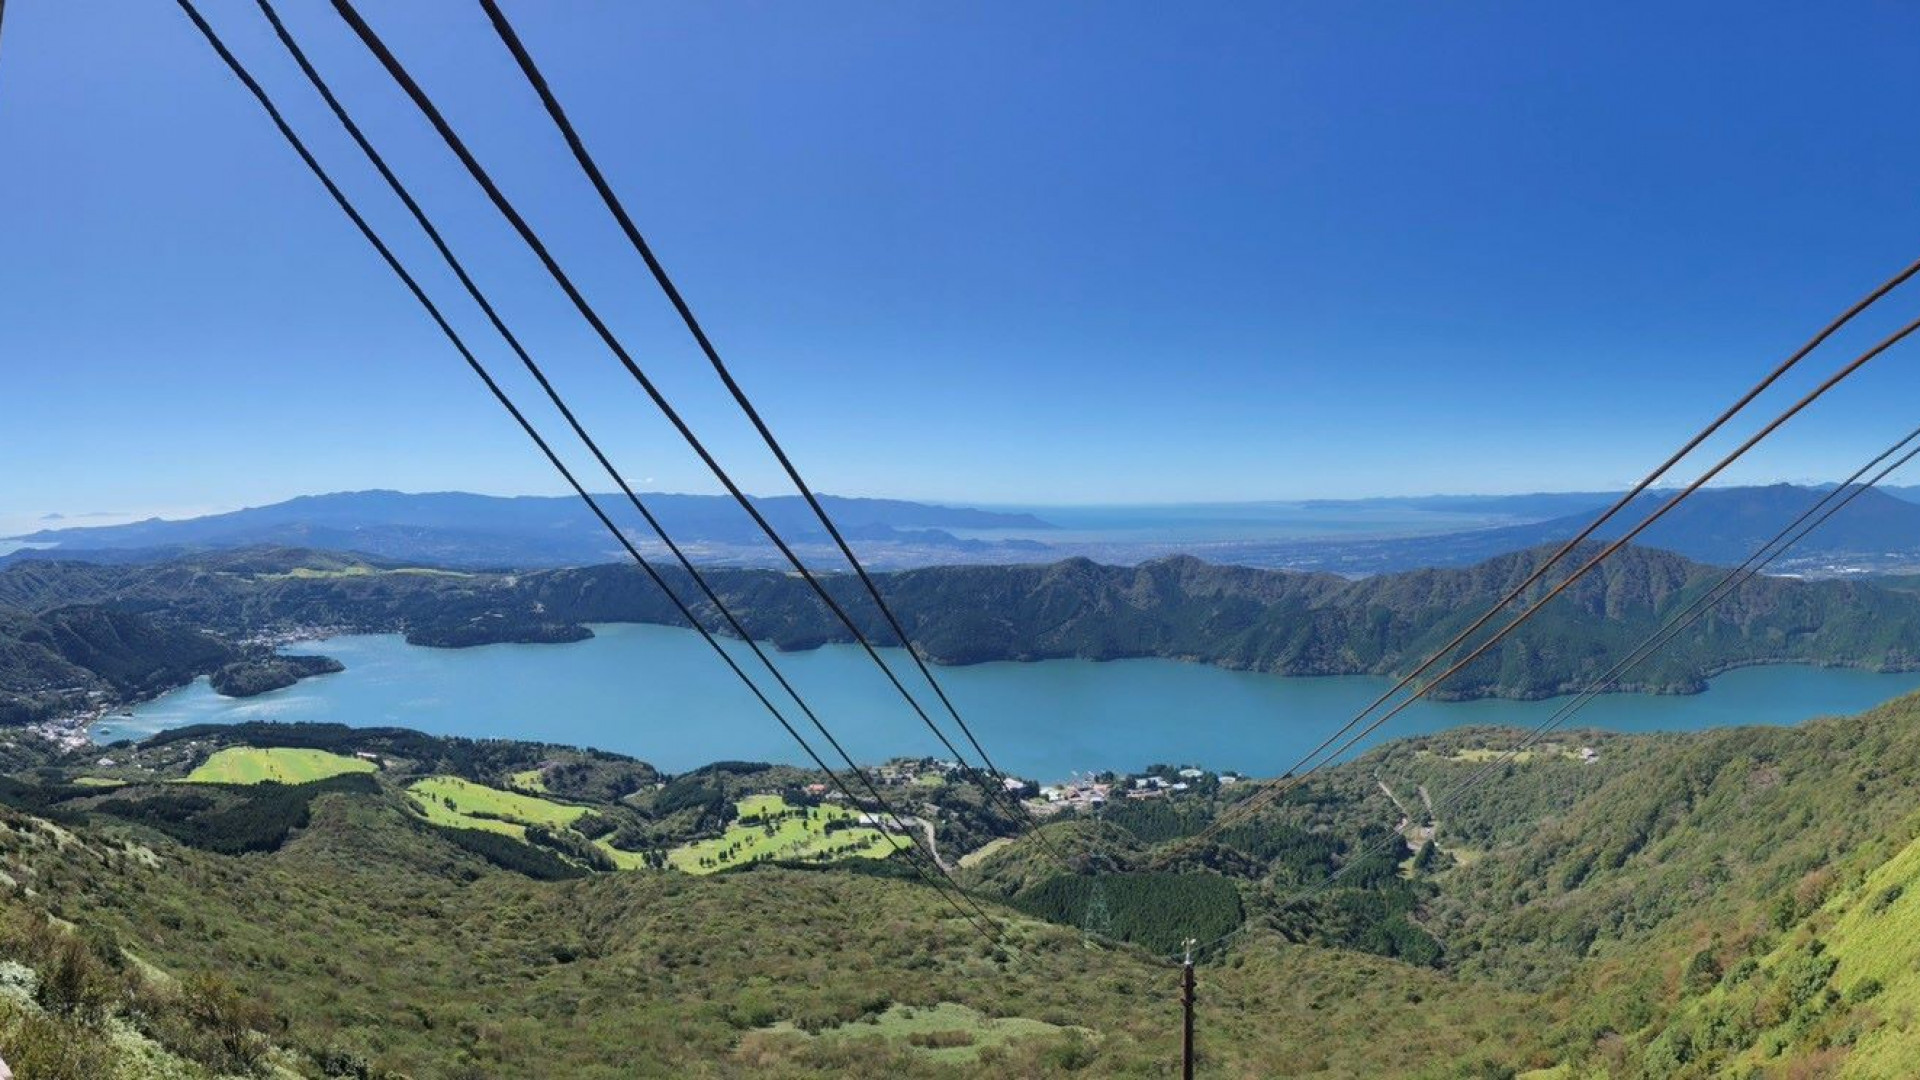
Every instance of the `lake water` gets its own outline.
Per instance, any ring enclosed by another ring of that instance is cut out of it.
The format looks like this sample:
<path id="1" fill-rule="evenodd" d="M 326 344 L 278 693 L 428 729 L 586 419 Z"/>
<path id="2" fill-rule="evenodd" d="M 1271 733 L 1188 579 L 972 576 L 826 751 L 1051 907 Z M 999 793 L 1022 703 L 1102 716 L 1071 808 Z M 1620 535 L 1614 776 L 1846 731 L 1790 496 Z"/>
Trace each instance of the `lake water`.
<path id="1" fill-rule="evenodd" d="M 531 739 L 624 752 L 677 772 L 723 758 L 803 763 L 799 749 L 691 631 L 642 625 L 606 625 L 590 641 L 560 645 L 499 645 L 460 650 L 412 647 L 395 635 L 344 635 L 293 649 L 341 659 L 348 670 L 245 701 L 218 697 L 203 680 L 94 727 L 97 742 L 136 738 L 191 723 L 267 720 L 403 726 L 438 734 Z M 1002 769 L 1047 781 L 1085 770 L 1140 768 L 1155 762 L 1191 763 L 1270 776 L 1284 770 L 1390 684 L 1373 677 L 1294 678 L 1237 672 L 1168 660 L 1097 662 L 1070 660 L 938 668 L 941 682 Z M 1576 724 L 1620 731 L 1679 731 L 1738 724 L 1792 724 L 1817 715 L 1856 712 L 1920 687 L 1920 676 L 1775 665 L 1740 669 L 1717 678 L 1705 694 L 1686 696 L 1605 695 L 1577 715 Z M 899 755 L 946 755 L 856 646 L 831 646 L 775 659 L 858 761 L 868 763 Z M 1417 704 L 1383 727 L 1378 739 L 1476 723 L 1532 726 L 1549 715 L 1561 702 L 1485 701 Z M 883 650 L 911 688 L 919 676 L 899 650 Z M 744 647 L 729 643 L 749 671 L 755 666 Z M 795 725 L 810 733 L 795 709 Z"/>

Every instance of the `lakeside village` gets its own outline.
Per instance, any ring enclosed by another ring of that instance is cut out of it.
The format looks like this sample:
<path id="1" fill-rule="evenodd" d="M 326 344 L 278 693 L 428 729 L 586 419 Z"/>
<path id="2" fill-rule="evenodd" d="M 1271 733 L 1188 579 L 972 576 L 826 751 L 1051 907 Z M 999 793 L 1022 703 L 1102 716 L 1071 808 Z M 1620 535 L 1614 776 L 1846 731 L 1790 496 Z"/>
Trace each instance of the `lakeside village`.
<path id="1" fill-rule="evenodd" d="M 182 688 L 175 687 L 130 697 L 103 689 L 74 686 L 46 690 L 45 695 L 64 703 L 64 708 L 51 717 L 21 727 L 28 736 L 42 740 L 65 752 L 81 749 L 92 744 L 90 728 L 111 716 L 131 717 L 134 706 Z M 286 646 L 355 632 L 351 626 L 318 624 L 271 628 L 239 639 L 234 643 L 240 650 L 276 652 Z M 202 674 L 194 682 L 205 681 Z"/>
<path id="2" fill-rule="evenodd" d="M 1011 775 L 1001 779 L 1007 794 L 1019 800 L 1040 817 L 1068 811 L 1096 811 L 1112 802 L 1176 798 L 1190 794 L 1211 794 L 1245 781 L 1235 772 L 1217 773 L 1196 767 L 1156 764 L 1138 773 L 1088 772 L 1046 785 Z M 969 780 L 960 764 L 952 760 L 894 758 L 870 771 L 876 785 L 883 788 L 930 787 Z M 825 783 L 812 783 L 804 789 L 809 796 L 826 802 L 845 803 L 845 796 Z M 861 823 L 879 825 L 877 816 L 869 815 L 874 820 Z"/>
<path id="3" fill-rule="evenodd" d="M 25 735 L 45 741 L 63 752 L 80 749 L 91 743 L 90 728 L 113 713 L 126 711 L 126 706 L 119 703 L 106 691 L 74 687 L 52 692 L 75 704 L 64 713 L 24 726 Z"/>

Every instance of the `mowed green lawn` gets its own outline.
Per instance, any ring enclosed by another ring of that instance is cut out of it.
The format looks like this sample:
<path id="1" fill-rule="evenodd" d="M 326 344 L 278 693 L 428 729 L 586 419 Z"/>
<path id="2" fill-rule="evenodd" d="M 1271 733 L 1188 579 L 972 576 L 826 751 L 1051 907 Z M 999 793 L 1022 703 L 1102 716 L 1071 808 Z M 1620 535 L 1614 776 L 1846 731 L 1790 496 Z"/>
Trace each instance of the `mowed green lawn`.
<path id="1" fill-rule="evenodd" d="M 406 789 L 430 822 L 453 827 L 490 831 L 524 840 L 529 823 L 558 828 L 568 827 L 590 812 L 587 808 L 562 804 L 535 796 L 492 788 L 450 776 L 435 776 L 417 781 Z M 645 869 L 647 865 L 644 854 L 617 849 L 604 837 L 593 842 L 621 870 Z M 515 785 L 538 783 L 539 769 L 514 775 Z"/>
<path id="2" fill-rule="evenodd" d="M 524 839 L 526 824 L 538 824 L 556 828 L 567 827 L 589 812 L 586 807 L 570 806 L 534 796 L 501 790 L 450 776 L 434 776 L 417 781 L 406 789 L 429 820 L 437 824 L 498 832 Z"/>
<path id="3" fill-rule="evenodd" d="M 377 770 L 373 762 L 314 749 L 284 748 L 229 747 L 218 751 L 183 779 L 189 783 L 255 784 L 265 782 L 300 784 L 348 773 L 370 773 Z"/>
<path id="4" fill-rule="evenodd" d="M 668 852 L 668 865 L 692 874 L 705 874 L 762 859 L 830 861 L 849 857 L 884 858 L 895 850 L 878 829 L 859 825 L 827 832 L 828 822 L 854 819 L 857 814 L 833 803 L 810 808 L 790 806 L 779 795 L 754 795 L 736 803 L 739 816 L 722 837 L 683 845 Z"/>

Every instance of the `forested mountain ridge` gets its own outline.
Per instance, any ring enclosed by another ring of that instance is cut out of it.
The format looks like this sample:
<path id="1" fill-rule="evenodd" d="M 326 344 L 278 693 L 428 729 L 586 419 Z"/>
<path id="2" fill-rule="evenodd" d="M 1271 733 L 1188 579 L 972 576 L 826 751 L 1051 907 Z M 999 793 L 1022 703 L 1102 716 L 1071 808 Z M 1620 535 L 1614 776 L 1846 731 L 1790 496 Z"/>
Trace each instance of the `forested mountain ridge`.
<path id="1" fill-rule="evenodd" d="M 1033 513 L 823 495 L 822 502 L 871 567 L 1040 562 L 1080 556 L 1125 566 L 1177 554 L 1258 567 L 1335 571 L 1347 576 L 1474 564 L 1503 553 L 1572 538 L 1617 498 L 1614 492 L 1502 496 L 1454 496 L 1154 507 L 1060 508 Z M 53 551 L 0 555 L 0 565 L 50 556 L 113 562 L 145 561 L 264 545 L 360 551 L 378 559 L 470 569 L 538 569 L 616 561 L 625 553 L 571 497 L 494 497 L 455 492 L 417 494 L 367 491 L 301 497 L 270 505 L 182 520 L 150 520 L 110 526 L 55 527 L 1 540 L 53 545 Z M 1822 497 L 1822 487 L 1775 485 L 1701 488 L 1655 523 L 1639 542 L 1707 563 L 1736 563 Z M 1876 488 L 1857 495 L 1846 511 L 1810 534 L 1783 559 L 1780 568 L 1817 576 L 1910 571 L 1920 566 L 1920 502 Z M 706 565 L 769 567 L 781 562 L 746 515 L 726 496 L 647 494 L 644 499 L 669 531 Z M 756 508 L 808 559 L 837 560 L 838 554 L 809 508 L 795 496 L 755 499 Z M 1641 495 L 1595 534 L 1609 540 L 1659 508 L 1676 493 L 1663 489 Z M 633 539 L 651 546 L 652 535 L 636 531 Z"/>
<path id="2" fill-rule="evenodd" d="M 935 567 L 879 574 L 877 580 L 920 651 L 936 662 L 1164 657 L 1288 675 L 1399 674 L 1442 644 L 1519 582 L 1553 549 L 1539 547 L 1461 569 L 1415 571 L 1350 581 L 1339 576 L 1212 565 L 1184 556 L 1120 568 L 1078 559 L 1045 565 Z M 682 623 L 664 595 L 636 568 L 614 565 L 513 574 L 451 572 L 299 550 L 243 549 L 140 566 L 30 560 L 0 570 L 0 605 L 31 619 L 56 607 L 91 604 L 158 627 L 211 631 L 232 640 L 315 629 L 403 633 L 416 644 L 457 647 L 506 641 L 566 642 L 588 636 L 593 622 Z M 1631 673 L 1619 688 L 1692 693 L 1716 672 L 1744 664 L 1791 661 L 1900 671 L 1920 664 L 1920 595 L 1856 580 L 1806 581 L 1762 576 L 1744 584 L 1684 636 Z M 1629 547 L 1612 556 L 1486 656 L 1446 683 L 1441 696 L 1533 698 L 1579 689 L 1720 580 L 1724 571 L 1651 549 Z M 770 571 L 715 568 L 708 580 L 753 633 L 787 650 L 850 640 L 850 636 L 797 577 Z M 826 584 L 875 641 L 892 643 L 891 633 L 850 575 L 826 575 Z M 17 647 L 0 694 L 22 695 L 63 673 L 50 661 L 30 680 Z M 682 574 L 667 573 L 683 597 L 696 595 Z M 208 651 L 195 672 L 212 670 L 217 657 Z M 151 688 L 114 684 L 125 697 Z M 704 602 L 694 608 L 717 624 Z"/>
<path id="3" fill-rule="evenodd" d="M 22 723 L 94 701 L 141 699 L 182 684 L 236 660 L 236 649 L 206 633 L 100 605 L 75 605 L 29 614 L 0 609 L 0 723 Z"/>

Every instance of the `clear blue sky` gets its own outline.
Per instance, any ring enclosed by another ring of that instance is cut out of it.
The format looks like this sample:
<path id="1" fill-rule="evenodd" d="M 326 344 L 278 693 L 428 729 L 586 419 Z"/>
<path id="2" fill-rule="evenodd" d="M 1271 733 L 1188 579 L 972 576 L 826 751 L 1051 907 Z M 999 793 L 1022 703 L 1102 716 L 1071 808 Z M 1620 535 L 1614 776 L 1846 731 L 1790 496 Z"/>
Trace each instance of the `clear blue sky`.
<path id="1" fill-rule="evenodd" d="M 509 3 L 507 7 L 655 244 L 817 487 L 836 492 L 1002 503 L 1179 501 L 1612 487 L 1626 483 L 1853 297 L 1920 253 L 1920 141 L 1913 138 L 1920 9 L 1907 5 L 1221 4 Z M 178 13 L 161 0 L 13 0 L 0 48 L 0 524 L 47 514 L 180 512 L 361 487 L 553 493 L 554 481 Z M 665 386 L 755 490 L 779 491 L 778 478 L 598 206 L 472 2 L 367 0 L 368 15 L 448 110 Z M 285 0 L 285 15 L 637 480 L 654 489 L 714 490 L 321 0 Z M 1832 479 L 1918 420 L 1920 351 L 1893 354 L 1736 478 Z M 247 4 L 209 0 L 205 8 L 423 269 L 433 264 Z M 1845 357 L 1813 364 L 1794 391 Z"/>

